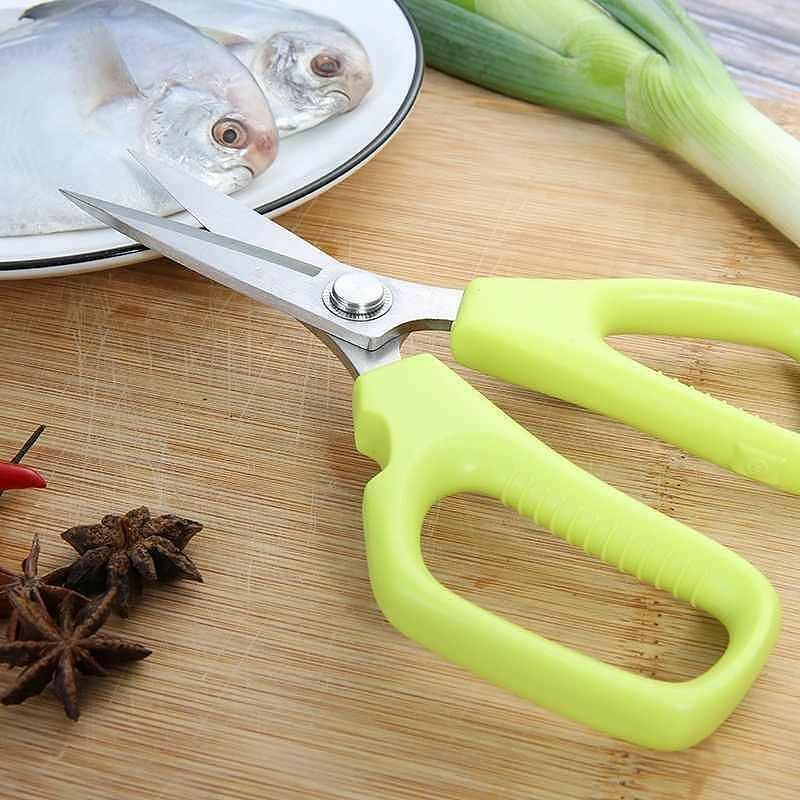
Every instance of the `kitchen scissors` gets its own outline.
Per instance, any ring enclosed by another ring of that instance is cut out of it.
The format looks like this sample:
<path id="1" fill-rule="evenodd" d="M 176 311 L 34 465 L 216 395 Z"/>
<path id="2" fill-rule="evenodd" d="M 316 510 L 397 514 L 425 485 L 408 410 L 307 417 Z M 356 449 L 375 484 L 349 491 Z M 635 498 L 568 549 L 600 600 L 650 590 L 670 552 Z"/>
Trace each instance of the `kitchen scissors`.
<path id="1" fill-rule="evenodd" d="M 393 279 L 343 264 L 276 224 L 173 167 L 137 153 L 136 158 L 207 231 L 75 193 L 64 193 L 90 214 L 132 238 L 215 281 L 299 319 L 334 351 L 354 376 L 354 427 L 357 448 L 383 468 L 364 488 L 363 517 L 370 582 L 378 604 L 389 621 L 408 637 L 492 682 L 552 710 L 633 743 L 666 751 L 686 748 L 705 738 L 733 711 L 759 673 L 776 638 L 780 622 L 779 600 L 767 579 L 743 558 L 699 533 L 616 490 L 554 452 L 429 353 L 401 359 L 401 341 L 414 330 L 451 330 L 451 351 L 461 364 L 623 421 L 726 468 L 784 490 L 800 493 L 800 437 L 646 368 L 609 347 L 604 336 L 628 333 L 703 337 L 757 345 L 800 356 L 800 299 L 760 289 L 670 280 L 568 280 L 487 278 L 474 280 L 463 292 Z M 458 493 L 475 493 L 495 498 L 584 551 L 715 616 L 728 629 L 729 643 L 721 658 L 701 676 L 675 684 L 625 671 L 553 642 L 472 604 L 439 584 L 424 565 L 419 541 L 426 512 L 442 498 Z"/>

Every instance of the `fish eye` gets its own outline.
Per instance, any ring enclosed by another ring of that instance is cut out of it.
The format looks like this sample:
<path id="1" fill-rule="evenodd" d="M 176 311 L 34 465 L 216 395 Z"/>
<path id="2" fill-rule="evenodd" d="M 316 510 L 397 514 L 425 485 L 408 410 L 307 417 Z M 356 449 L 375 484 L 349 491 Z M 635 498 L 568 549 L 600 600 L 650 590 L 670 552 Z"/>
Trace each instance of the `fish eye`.
<path id="1" fill-rule="evenodd" d="M 334 56 L 329 54 L 323 53 L 314 57 L 311 62 L 311 68 L 314 73 L 319 76 L 328 78 L 337 76 L 342 71 L 342 65 L 340 60 Z"/>
<path id="2" fill-rule="evenodd" d="M 230 148 L 238 149 L 242 149 L 247 146 L 248 138 L 247 131 L 243 124 L 234 119 L 228 118 L 223 118 L 215 123 L 212 129 L 212 135 L 214 139 L 219 145 Z"/>

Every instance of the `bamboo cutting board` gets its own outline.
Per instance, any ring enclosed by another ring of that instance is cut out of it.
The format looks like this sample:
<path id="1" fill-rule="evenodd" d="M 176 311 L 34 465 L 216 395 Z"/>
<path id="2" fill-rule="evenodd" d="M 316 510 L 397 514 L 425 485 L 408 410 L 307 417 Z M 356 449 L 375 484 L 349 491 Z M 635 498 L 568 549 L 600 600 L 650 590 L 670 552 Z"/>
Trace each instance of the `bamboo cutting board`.
<path id="1" fill-rule="evenodd" d="M 741 706 L 716 735 L 687 753 L 661 754 L 631 747 L 540 710 L 485 683 L 403 639 L 381 618 L 369 591 L 360 524 L 361 491 L 376 467 L 353 451 L 349 376 L 299 324 L 162 260 L 137 268 L 44 282 L 4 284 L 0 293 L 0 324 L 4 345 L 0 402 L 0 449 L 10 455 L 39 421 L 49 429 L 29 460 L 51 480 L 47 492 L 7 494 L 0 502 L 0 560 L 16 567 L 34 531 L 42 534 L 45 569 L 65 563 L 71 552 L 57 535 L 68 527 L 143 504 L 200 519 L 207 527 L 188 548 L 207 582 L 151 588 L 128 621 L 114 620 L 111 629 L 153 647 L 152 658 L 86 685 L 81 722 L 68 722 L 51 693 L 0 713 L 0 797 L 51 800 L 208 800 L 430 798 L 529 800 L 790 800 L 800 788 L 800 558 L 797 547 L 800 500 L 731 475 L 624 426 L 540 396 L 458 370 L 546 443 L 599 477 L 736 550 L 767 574 L 780 594 L 785 612 L 784 631 L 765 671 Z M 688 168 L 621 132 L 500 98 L 437 74 L 429 74 L 418 109 L 392 145 L 354 178 L 282 220 L 288 227 L 341 259 L 404 278 L 460 286 L 477 275 L 588 278 L 618 276 L 689 278 L 800 292 L 800 255 L 795 247 Z M 548 637 L 644 675 L 679 681 L 703 672 L 723 650 L 726 638 L 718 623 L 597 563 L 486 499 L 461 497 L 444 500 L 428 517 L 423 545 L 433 572 L 455 591 Z M 626 337 L 617 343 L 625 352 L 662 371 L 788 427 L 800 426 L 800 369 L 784 356 L 715 343 Z M 407 350 L 430 349 L 450 363 L 445 335 L 413 336 Z M 799 109 L 771 104 L 769 112 L 800 132 Z M 0 691 L 10 686 L 15 674 L 0 672 Z"/>

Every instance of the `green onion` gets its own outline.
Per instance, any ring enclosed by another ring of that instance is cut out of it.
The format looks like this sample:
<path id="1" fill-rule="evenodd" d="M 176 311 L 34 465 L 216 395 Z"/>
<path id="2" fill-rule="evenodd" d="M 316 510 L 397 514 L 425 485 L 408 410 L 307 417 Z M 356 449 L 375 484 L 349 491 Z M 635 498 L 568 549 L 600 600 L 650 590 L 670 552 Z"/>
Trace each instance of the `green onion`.
<path id="1" fill-rule="evenodd" d="M 747 102 L 702 34 L 676 0 L 405 0 L 422 34 L 428 64 L 447 73 L 517 98 L 628 127 L 685 159 L 800 245 L 800 143 Z"/>

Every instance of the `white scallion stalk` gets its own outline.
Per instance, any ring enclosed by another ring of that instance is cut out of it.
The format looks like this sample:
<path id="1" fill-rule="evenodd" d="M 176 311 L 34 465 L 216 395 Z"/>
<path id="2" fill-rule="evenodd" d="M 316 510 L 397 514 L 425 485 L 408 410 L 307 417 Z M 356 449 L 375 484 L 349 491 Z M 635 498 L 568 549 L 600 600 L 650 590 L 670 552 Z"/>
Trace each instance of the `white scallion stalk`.
<path id="1" fill-rule="evenodd" d="M 778 228 L 795 243 L 800 244 L 800 143 L 756 109 L 742 95 L 701 32 L 676 0 L 406 0 L 423 35 L 428 63 L 442 70 L 515 97 L 627 126 L 685 159 Z"/>

